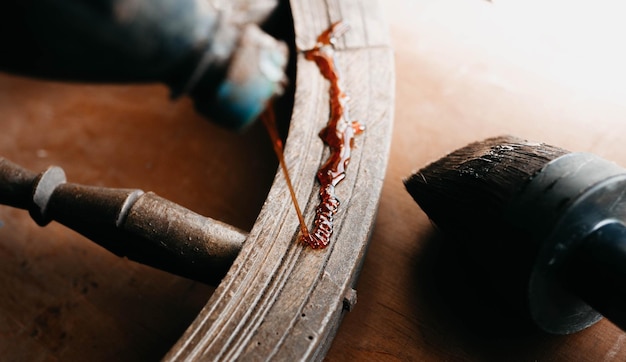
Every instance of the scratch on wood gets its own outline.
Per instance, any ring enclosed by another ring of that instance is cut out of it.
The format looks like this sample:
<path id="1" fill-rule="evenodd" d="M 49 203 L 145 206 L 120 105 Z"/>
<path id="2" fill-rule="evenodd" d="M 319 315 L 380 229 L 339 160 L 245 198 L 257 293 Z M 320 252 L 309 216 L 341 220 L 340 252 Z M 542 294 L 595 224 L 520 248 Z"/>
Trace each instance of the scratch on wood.
<path id="1" fill-rule="evenodd" d="M 622 334 L 620 334 L 616 341 L 608 352 L 603 360 L 606 361 L 613 360 L 620 351 L 622 349 L 624 342 L 626 339 L 626 335 Z"/>

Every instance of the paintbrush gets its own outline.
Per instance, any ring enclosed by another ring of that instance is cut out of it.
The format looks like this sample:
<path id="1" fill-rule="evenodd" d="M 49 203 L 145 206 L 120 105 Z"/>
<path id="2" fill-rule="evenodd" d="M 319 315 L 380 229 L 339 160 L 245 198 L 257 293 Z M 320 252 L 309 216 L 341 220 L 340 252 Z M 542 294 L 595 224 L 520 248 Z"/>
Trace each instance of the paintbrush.
<path id="1" fill-rule="evenodd" d="M 626 331 L 626 169 L 592 154 L 574 153 L 542 143 L 531 143 L 508 135 L 473 143 L 450 154 L 415 173 L 404 181 L 407 190 L 439 229 L 458 243 L 457 247 L 467 255 L 473 264 L 484 269 L 498 291 L 513 304 L 520 304 L 539 327 L 550 333 L 565 334 L 576 332 L 592 325 L 604 316 Z"/>

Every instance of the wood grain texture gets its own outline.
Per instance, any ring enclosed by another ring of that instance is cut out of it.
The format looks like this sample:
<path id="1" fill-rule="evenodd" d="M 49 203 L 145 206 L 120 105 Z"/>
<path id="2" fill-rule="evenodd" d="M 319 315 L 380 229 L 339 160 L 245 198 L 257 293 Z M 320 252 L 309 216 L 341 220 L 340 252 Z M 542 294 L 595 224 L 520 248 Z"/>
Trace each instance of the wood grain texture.
<path id="1" fill-rule="evenodd" d="M 292 209 L 283 175 L 278 173 L 258 218 L 231 269 L 196 320 L 167 356 L 165 360 L 224 359 L 258 359 L 301 360 L 322 359 L 342 317 L 346 295 L 351 293 L 369 240 L 384 175 L 390 141 L 393 98 L 393 73 L 391 49 L 381 44 L 370 44 L 364 30 L 367 25 L 351 29 L 355 35 L 340 47 L 337 56 L 348 91 L 352 97 L 350 104 L 353 117 L 363 123 L 367 129 L 357 140 L 346 178 L 337 188 L 337 195 L 341 201 L 331 245 L 321 252 L 304 248 L 298 241 L 298 221 Z M 318 188 L 314 176 L 327 157 L 328 152 L 317 135 L 327 122 L 329 113 L 328 84 L 314 64 L 298 54 L 295 98 L 289 133 L 285 147 L 285 156 L 296 192 L 303 206 L 307 221 L 311 224 L 318 202 Z M 337 20 L 360 24 L 376 2 L 333 2 L 305 1 L 292 3 L 297 45 L 307 43 Z"/>

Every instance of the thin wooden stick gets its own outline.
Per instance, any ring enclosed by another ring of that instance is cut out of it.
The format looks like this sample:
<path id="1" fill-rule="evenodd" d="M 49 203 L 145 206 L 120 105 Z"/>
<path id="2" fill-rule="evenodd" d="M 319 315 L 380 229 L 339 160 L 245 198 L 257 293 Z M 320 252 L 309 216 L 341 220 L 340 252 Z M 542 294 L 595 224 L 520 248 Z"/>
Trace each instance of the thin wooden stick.
<path id="1" fill-rule="evenodd" d="M 283 144 L 278 132 L 272 103 L 270 102 L 261 116 L 261 119 L 265 126 L 272 141 L 272 144 L 282 170 L 284 174 L 293 204 L 299 220 L 301 232 L 304 238 L 309 238 L 309 232 L 298 202 L 291 180 L 283 153 Z"/>

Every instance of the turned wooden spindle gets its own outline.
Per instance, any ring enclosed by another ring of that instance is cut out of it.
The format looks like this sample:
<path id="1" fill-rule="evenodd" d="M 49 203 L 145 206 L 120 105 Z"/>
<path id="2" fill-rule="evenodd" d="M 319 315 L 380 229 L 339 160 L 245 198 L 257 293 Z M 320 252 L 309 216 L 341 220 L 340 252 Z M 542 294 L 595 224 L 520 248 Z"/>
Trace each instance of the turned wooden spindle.
<path id="1" fill-rule="evenodd" d="M 120 189 L 89 186 L 67 183 L 64 171 L 58 167 L 51 167 L 39 174 L 27 170 L 5 159 L 0 157 L 0 203 L 29 211 L 32 218 L 41 226 L 56 221 L 78 232 L 117 255 L 193 279 L 214 284 L 224 275 L 237 255 L 246 237 L 246 233 L 222 222 L 202 216 L 150 192 L 146 193 L 136 189 Z"/>

